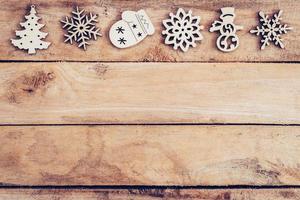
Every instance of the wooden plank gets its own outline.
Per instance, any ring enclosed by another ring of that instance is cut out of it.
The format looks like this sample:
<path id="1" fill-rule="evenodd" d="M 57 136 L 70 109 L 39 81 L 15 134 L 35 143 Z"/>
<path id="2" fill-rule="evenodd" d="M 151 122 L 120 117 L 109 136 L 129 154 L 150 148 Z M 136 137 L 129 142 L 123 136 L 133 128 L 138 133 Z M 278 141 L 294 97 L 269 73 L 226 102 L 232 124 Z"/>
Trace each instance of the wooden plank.
<path id="1" fill-rule="evenodd" d="M 26 12 L 25 8 L 33 2 L 28 0 L 1 0 L 0 21 L 1 30 L 0 45 L 0 60 L 64 60 L 107 61 L 196 61 L 203 62 L 256 61 L 300 61 L 300 13 L 298 8 L 300 7 L 300 1 L 290 0 L 243 0 L 242 2 L 238 0 L 223 0 L 201 1 L 187 0 L 183 1 L 171 0 L 160 1 L 158 4 L 156 0 L 141 1 L 135 0 L 128 1 L 118 0 L 110 1 L 88 0 L 39 0 L 33 1 L 37 6 L 38 12 L 46 26 L 43 31 L 50 33 L 47 40 L 53 43 L 47 51 L 39 51 L 37 55 L 33 56 L 29 56 L 24 52 L 16 49 L 10 43 L 10 39 L 15 37 L 14 31 L 19 28 L 19 23 L 24 20 L 24 16 Z M 187 9 L 192 9 L 194 14 L 202 16 L 202 23 L 206 29 L 202 31 L 205 39 L 195 48 L 186 53 L 175 51 L 169 46 L 163 45 L 163 39 L 161 32 L 163 28 L 161 23 L 163 19 L 167 19 L 169 12 L 175 12 L 180 7 Z M 136 10 L 144 8 L 152 20 L 156 30 L 155 35 L 145 39 L 142 44 L 126 50 L 119 50 L 111 45 L 108 36 L 109 29 L 113 23 L 120 19 L 121 12 L 127 10 Z M 75 5 L 82 7 L 87 11 L 99 14 L 99 25 L 102 29 L 103 37 L 89 46 L 86 52 L 78 48 L 74 45 L 64 44 L 63 39 L 64 32 L 59 21 L 65 16 L 70 14 Z M 283 10 L 283 21 L 294 27 L 294 30 L 283 36 L 287 48 L 285 50 L 272 46 L 263 51 L 260 51 L 259 38 L 249 33 L 249 30 L 258 25 L 258 12 L 261 10 L 267 13 L 272 14 L 280 9 Z M 235 6 L 237 16 L 235 22 L 244 26 L 244 30 L 238 32 L 241 43 L 239 49 L 231 53 L 223 53 L 217 50 L 215 43 L 218 34 L 207 32 L 213 21 L 219 18 L 219 9 L 226 6 Z"/>
<path id="2" fill-rule="evenodd" d="M 38 126 L 31 127 L 24 126 L 1 126 L 0 131 L 0 185 L 179 185 L 194 186 L 221 185 L 300 185 L 300 127 L 280 126 L 149 126 Z"/>
<path id="3" fill-rule="evenodd" d="M 217 64 L 179 63 L 175 64 L 159 63 L 69 63 L 0 63 L 0 124 L 121 124 L 132 123 L 136 124 L 145 123 L 257 123 L 298 124 L 300 120 L 300 64 L 239 64 L 235 63 Z"/>
<path id="4" fill-rule="evenodd" d="M 181 189 L 177 190 L 171 189 L 145 189 L 137 190 L 139 189 L 125 190 L 106 190 L 100 189 L 86 190 L 84 189 L 80 190 L 64 189 L 60 190 L 54 189 L 47 190 L 39 189 L 26 190 L 22 189 L 2 189 L 0 192 L 0 200 L 20 200 L 18 199 L 27 200 L 34 200 L 38 199 L 49 200 L 72 200 L 85 199 L 89 200 L 93 199 L 118 200 L 156 200 L 160 199 L 177 200 L 177 199 L 184 200 L 232 200 L 230 199 L 239 200 L 296 200 L 300 198 L 300 193 L 299 189 L 284 189 L 262 190 L 251 190 L 247 189 L 237 190 L 213 190 Z"/>

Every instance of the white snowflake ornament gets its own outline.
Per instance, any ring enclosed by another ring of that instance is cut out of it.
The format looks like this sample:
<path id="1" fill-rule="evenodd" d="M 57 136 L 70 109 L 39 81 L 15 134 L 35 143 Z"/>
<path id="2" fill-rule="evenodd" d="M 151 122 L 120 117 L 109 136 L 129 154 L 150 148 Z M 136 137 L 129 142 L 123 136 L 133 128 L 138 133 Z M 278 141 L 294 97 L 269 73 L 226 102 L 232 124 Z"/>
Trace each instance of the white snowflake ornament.
<path id="1" fill-rule="evenodd" d="M 49 42 L 42 41 L 48 34 L 49 33 L 42 32 L 39 30 L 45 26 L 46 25 L 38 23 L 38 19 L 42 19 L 36 15 L 37 11 L 36 13 L 35 7 L 36 6 L 32 5 L 30 10 L 30 14 L 24 17 L 27 21 L 20 23 L 21 27 L 22 27 L 26 28 L 24 30 L 16 31 L 16 36 L 20 37 L 20 39 L 11 39 L 12 44 L 20 49 L 28 50 L 28 54 L 35 54 L 37 49 L 47 49 L 51 43 Z"/>
<path id="2" fill-rule="evenodd" d="M 179 47 L 183 52 L 187 52 L 190 46 L 192 47 L 196 47 L 196 41 L 200 41 L 204 38 L 200 32 L 201 29 L 203 29 L 203 26 L 200 26 L 200 16 L 192 16 L 192 12 L 190 9 L 187 14 L 181 7 L 177 11 L 176 16 L 172 13 L 169 14 L 170 18 L 162 21 L 165 28 L 162 32 L 163 35 L 166 35 L 165 42 L 165 44 L 169 45 L 173 45 L 173 47 L 176 51 Z"/>
<path id="3" fill-rule="evenodd" d="M 270 45 L 270 42 L 272 42 L 277 46 L 284 48 L 283 40 L 281 37 L 282 34 L 286 34 L 289 30 L 292 30 L 292 27 L 288 27 L 287 23 L 283 25 L 281 23 L 282 18 L 281 18 L 283 11 L 281 10 L 277 13 L 279 14 L 274 14 L 273 18 L 271 20 L 264 12 L 260 11 L 259 14 L 260 18 L 261 26 L 257 26 L 255 30 L 250 30 L 250 33 L 256 34 L 257 36 L 261 35 L 262 39 L 261 40 L 262 45 L 261 46 L 261 50 L 265 49 L 265 47 Z"/>
<path id="4" fill-rule="evenodd" d="M 76 9 L 72 12 L 73 16 L 69 18 L 67 17 L 66 16 L 65 20 L 61 20 L 61 21 L 63 25 L 62 27 L 67 30 L 67 34 L 64 34 L 66 38 L 64 42 L 68 43 L 73 44 L 73 41 L 77 42 L 79 48 L 83 48 L 85 50 L 89 44 L 88 41 L 92 39 L 96 40 L 98 36 L 103 36 L 99 33 L 100 29 L 96 27 L 97 17 L 99 17 L 95 14 L 91 13 L 90 12 L 88 16 L 84 14 L 84 10 L 80 10 L 77 6 Z"/>

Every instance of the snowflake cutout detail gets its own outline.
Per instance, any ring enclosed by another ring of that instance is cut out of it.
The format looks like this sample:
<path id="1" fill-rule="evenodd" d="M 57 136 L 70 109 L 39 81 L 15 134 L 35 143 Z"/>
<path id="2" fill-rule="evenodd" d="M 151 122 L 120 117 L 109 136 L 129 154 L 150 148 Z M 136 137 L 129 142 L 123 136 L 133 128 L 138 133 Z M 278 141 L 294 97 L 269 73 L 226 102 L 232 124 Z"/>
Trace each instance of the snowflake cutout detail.
<path id="1" fill-rule="evenodd" d="M 172 45 L 175 50 L 177 50 L 178 46 L 183 52 L 187 52 L 190 46 L 195 47 L 196 47 L 196 41 L 199 41 L 203 39 L 203 37 L 200 31 L 203 27 L 204 26 L 200 26 L 200 16 L 192 16 L 192 12 L 190 9 L 188 13 L 187 13 L 181 8 L 180 7 L 177 11 L 176 16 L 172 13 L 169 14 L 171 18 L 164 20 L 163 19 L 163 24 L 166 30 L 163 30 L 162 33 L 163 35 L 167 35 L 165 39 L 165 44 Z"/>
<path id="2" fill-rule="evenodd" d="M 82 47 L 85 51 L 88 44 L 89 46 L 88 40 L 92 39 L 96 40 L 98 35 L 99 36 L 103 36 L 98 32 L 101 30 L 96 27 L 95 23 L 97 22 L 97 15 L 90 13 L 87 15 L 84 14 L 84 10 L 80 10 L 76 6 L 76 10 L 72 11 L 73 16 L 69 18 L 67 16 L 65 20 L 60 20 L 63 24 L 63 28 L 67 30 L 67 34 L 64 34 L 66 38 L 64 42 L 68 42 L 73 45 L 73 41 L 77 42 L 79 48 Z"/>
<path id="3" fill-rule="evenodd" d="M 272 19 L 270 19 L 268 15 L 265 15 L 265 13 L 261 11 L 259 12 L 260 20 L 262 26 L 257 26 L 256 29 L 250 31 L 250 33 L 256 34 L 257 36 L 261 35 L 262 37 L 261 41 L 262 45 L 261 46 L 261 50 L 265 49 L 265 47 L 270 45 L 270 42 L 272 42 L 277 46 L 283 48 L 285 47 L 283 41 L 281 37 L 282 34 L 286 34 L 288 31 L 293 29 L 292 27 L 288 27 L 287 23 L 283 25 L 281 23 L 282 18 L 281 18 L 283 10 L 279 10 L 278 14 L 274 14 Z"/>
<path id="4" fill-rule="evenodd" d="M 124 34 L 125 29 L 123 27 L 119 27 L 115 30 L 119 33 L 118 34 L 122 33 L 120 34 Z"/>
<path id="5" fill-rule="evenodd" d="M 121 44 L 124 44 L 125 45 L 127 41 L 126 39 L 123 38 L 125 37 L 121 38 L 117 41 Z"/>

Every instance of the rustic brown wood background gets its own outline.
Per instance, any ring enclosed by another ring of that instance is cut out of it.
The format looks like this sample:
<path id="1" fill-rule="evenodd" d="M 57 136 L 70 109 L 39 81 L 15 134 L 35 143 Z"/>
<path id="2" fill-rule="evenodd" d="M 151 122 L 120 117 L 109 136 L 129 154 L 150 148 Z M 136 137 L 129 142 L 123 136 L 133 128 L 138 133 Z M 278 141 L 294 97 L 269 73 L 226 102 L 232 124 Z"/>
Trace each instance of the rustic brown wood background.
<path id="1" fill-rule="evenodd" d="M 146 200 L 169 199 L 231 200 L 300 200 L 300 4 L 299 0 L 177 0 L 148 1 L 129 0 L 0 0 L 0 161 L 0 200 L 15 199 L 31 200 L 35 199 L 56 200 L 99 199 Z M 193 14 L 202 16 L 204 40 L 194 48 L 183 54 L 163 44 L 161 21 L 180 7 L 193 10 Z M 140 45 L 124 50 L 118 50 L 111 45 L 108 38 L 108 30 L 124 10 L 136 10 L 144 8 L 156 27 L 156 35 L 146 38 Z M 96 41 L 85 52 L 73 45 L 63 43 L 63 32 L 59 20 L 70 13 L 75 5 L 99 15 L 99 24 L 103 37 Z M 42 31 L 50 33 L 46 40 L 53 43 L 48 50 L 40 51 L 32 57 L 10 45 L 10 41 L 31 4 L 35 4 L 45 26 Z M 284 36 L 285 50 L 272 45 L 263 51 L 259 50 L 259 39 L 248 31 L 259 23 L 257 12 L 261 10 L 270 14 L 283 9 L 283 20 L 295 29 Z M 230 5 L 236 8 L 236 24 L 244 25 L 244 29 L 238 33 L 241 43 L 236 52 L 226 53 L 219 52 L 214 44 L 218 34 L 208 32 L 211 23 L 219 17 L 219 8 Z"/>

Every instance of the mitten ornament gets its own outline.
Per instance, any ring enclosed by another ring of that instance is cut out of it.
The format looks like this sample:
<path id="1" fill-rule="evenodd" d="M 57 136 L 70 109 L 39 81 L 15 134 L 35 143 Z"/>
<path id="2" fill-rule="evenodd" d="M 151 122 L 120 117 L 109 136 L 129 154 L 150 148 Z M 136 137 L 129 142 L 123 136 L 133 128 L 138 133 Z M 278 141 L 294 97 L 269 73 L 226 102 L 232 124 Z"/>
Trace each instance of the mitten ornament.
<path id="1" fill-rule="evenodd" d="M 233 7 L 225 7 L 220 9 L 222 13 L 220 17 L 221 21 L 214 21 L 211 28 L 210 27 L 210 32 L 219 31 L 220 33 L 216 43 L 219 50 L 223 51 L 224 52 L 230 52 L 236 50 L 239 45 L 239 39 L 236 33 L 238 30 L 242 30 L 243 28 L 242 26 L 236 25 L 234 23 L 235 16 L 234 9 Z"/>
<path id="2" fill-rule="evenodd" d="M 49 42 L 41 41 L 49 34 L 44 32 L 38 31 L 45 26 L 43 25 L 45 24 L 39 24 L 37 20 L 41 19 L 40 17 L 36 16 L 36 12 L 35 7 L 33 4 L 31 7 L 30 14 L 24 17 L 27 21 L 20 23 L 20 26 L 25 28 L 24 30 L 16 31 L 16 36 L 20 36 L 20 39 L 11 39 L 12 44 L 20 49 L 28 50 L 28 54 L 34 54 L 36 53 L 36 49 L 47 49 L 51 43 Z"/>
<path id="3" fill-rule="evenodd" d="M 153 35 L 155 31 L 154 27 L 148 16 L 144 10 L 140 10 L 136 12 L 132 11 L 126 11 L 122 13 L 122 20 L 119 21 L 112 25 L 110 29 L 109 36 L 112 43 L 112 44 L 118 48 L 127 48 L 136 45 L 147 37 L 147 35 Z"/>

